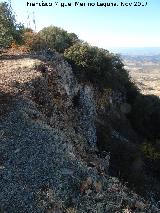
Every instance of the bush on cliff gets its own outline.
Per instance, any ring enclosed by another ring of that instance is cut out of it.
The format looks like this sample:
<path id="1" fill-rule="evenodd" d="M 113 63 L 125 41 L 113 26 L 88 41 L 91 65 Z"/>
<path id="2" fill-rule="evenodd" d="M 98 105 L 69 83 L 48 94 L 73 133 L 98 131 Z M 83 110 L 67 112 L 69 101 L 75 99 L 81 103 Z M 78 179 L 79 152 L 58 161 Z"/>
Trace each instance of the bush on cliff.
<path id="1" fill-rule="evenodd" d="M 93 47 L 89 45 L 86 43 L 76 43 L 76 44 L 65 50 L 64 55 L 65 59 L 70 63 L 73 69 L 73 70 L 80 81 L 88 81 L 99 87 L 104 88 L 111 88 L 123 90 L 126 84 L 130 81 L 128 73 L 124 68 L 124 66 L 122 62 L 118 56 L 113 54 L 106 50 L 97 47 Z"/>
<path id="2" fill-rule="evenodd" d="M 58 27 L 53 26 L 49 26 L 42 29 L 38 34 L 41 39 L 44 40 L 48 48 L 54 49 L 59 52 L 61 53 L 65 52 L 63 51 L 68 48 L 74 44 L 79 41 L 79 40 L 76 34 L 72 33 L 68 33 L 68 32 Z"/>

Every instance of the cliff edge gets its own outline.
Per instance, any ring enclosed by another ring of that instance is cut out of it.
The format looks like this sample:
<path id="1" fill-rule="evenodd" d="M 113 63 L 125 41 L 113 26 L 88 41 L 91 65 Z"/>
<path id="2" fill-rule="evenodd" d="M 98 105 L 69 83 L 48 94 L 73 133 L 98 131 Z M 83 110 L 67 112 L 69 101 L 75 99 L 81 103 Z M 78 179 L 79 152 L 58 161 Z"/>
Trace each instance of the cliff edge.
<path id="1" fill-rule="evenodd" d="M 105 153 L 105 156 L 101 156 L 97 148 L 97 136 L 96 129 L 98 125 L 103 125 L 103 112 L 107 109 L 114 111 L 114 103 L 121 102 L 123 98 L 117 95 L 114 102 L 114 95 L 106 91 L 107 96 L 102 98 L 96 88 L 89 84 L 78 83 L 68 63 L 63 60 L 63 57 L 55 52 L 51 55 L 45 52 L 34 55 L 3 55 L 1 59 L 0 72 L 0 171 L 1 175 L 0 190 L 0 212 L 13 213 L 20 213 L 24 212 L 33 213 L 49 212 L 56 213 L 80 213 L 95 212 L 99 213 L 142 212 L 150 213 L 159 212 L 157 208 L 146 200 L 130 190 L 116 178 L 109 175 L 110 153 Z M 114 137 L 126 141 L 125 137 L 119 136 L 116 132 L 112 131 Z"/>

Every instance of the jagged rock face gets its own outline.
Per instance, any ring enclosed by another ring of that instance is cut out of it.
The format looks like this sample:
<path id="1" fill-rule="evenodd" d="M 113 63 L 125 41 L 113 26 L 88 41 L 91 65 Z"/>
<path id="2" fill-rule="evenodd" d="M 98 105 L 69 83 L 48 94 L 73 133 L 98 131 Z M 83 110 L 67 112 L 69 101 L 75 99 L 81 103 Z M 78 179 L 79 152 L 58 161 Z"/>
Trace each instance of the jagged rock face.
<path id="1" fill-rule="evenodd" d="M 94 146 L 96 143 L 97 142 L 96 131 L 95 123 L 94 123 L 96 116 L 96 104 L 94 101 L 94 97 L 93 88 L 88 86 L 83 86 L 80 90 L 80 106 L 81 108 L 80 123 L 84 136 L 88 139 L 87 140 L 90 144 Z"/>
<path id="2" fill-rule="evenodd" d="M 45 103 L 47 109 L 50 109 L 49 118 L 50 116 L 50 122 L 55 128 L 55 125 L 62 128 L 66 129 L 70 129 L 70 131 L 75 131 L 84 136 L 90 145 L 96 146 L 96 128 L 94 122 L 96 115 L 96 104 L 94 101 L 94 91 L 92 87 L 88 85 L 79 84 L 76 79 L 71 68 L 68 63 L 64 62 L 62 58 L 56 57 L 54 56 L 50 61 L 52 64 L 52 66 L 48 66 L 47 64 L 42 64 L 45 68 L 45 74 L 43 74 L 43 78 L 41 80 L 41 84 L 35 84 L 35 90 L 39 90 L 37 95 L 39 99 L 42 93 L 43 96 L 42 99 L 45 97 L 44 103 L 47 98 L 48 104 Z M 43 88 L 40 86 L 43 85 Z"/>
<path id="3" fill-rule="evenodd" d="M 71 68 L 67 62 L 64 62 L 63 58 L 56 53 L 53 53 L 52 58 L 44 54 L 43 62 L 45 58 L 49 58 L 50 64 L 42 64 L 45 68 L 45 72 L 42 77 L 35 86 L 35 91 L 39 87 L 39 92 L 35 95 L 39 98 L 45 99 L 44 102 L 48 101 L 45 107 L 47 112 L 49 109 L 50 125 L 57 126 L 69 131 L 76 132 L 85 137 L 89 144 L 95 146 L 97 141 L 95 120 L 100 120 L 107 120 L 107 116 L 112 116 L 110 115 L 114 113 L 119 115 L 116 110 L 122 106 L 125 101 L 125 97 L 119 92 L 109 90 L 103 91 L 101 95 L 99 91 L 90 84 L 86 85 L 78 82 Z M 39 82 L 41 79 L 41 84 Z M 105 118 L 101 119 L 103 118 L 105 114 Z"/>
<path id="4" fill-rule="evenodd" d="M 67 110 L 69 110 L 69 107 L 72 108 L 72 112 L 75 116 L 74 120 L 78 120 L 79 127 L 78 127 L 80 134 L 82 134 L 90 144 L 94 146 L 96 143 L 96 128 L 94 124 L 94 122 L 96 114 L 96 105 L 94 101 L 94 96 L 93 89 L 91 86 L 78 84 L 77 80 L 76 79 L 70 66 L 62 61 L 61 65 L 59 62 L 58 67 L 56 67 L 59 78 L 60 76 L 60 81 L 57 82 L 57 83 L 59 87 L 59 92 L 64 91 L 64 94 L 61 93 L 62 96 L 63 94 L 68 101 L 64 101 L 63 105 L 64 105 Z M 78 126 L 74 121 L 72 125 Z M 78 103 L 73 103 L 74 101 Z M 77 97 L 77 100 L 73 100 L 76 99 Z"/>
<path id="5" fill-rule="evenodd" d="M 0 173 L 1 177 L 0 188 L 0 211 L 8 213 L 45 213 L 53 212 L 60 213 L 78 213 L 91 212 L 110 213 L 134 210 L 134 212 L 138 212 L 142 211 L 148 213 L 158 212 L 157 209 L 149 204 L 140 197 L 129 190 L 119 182 L 117 178 L 109 177 L 107 172 L 109 163 L 109 156 L 102 159 L 96 155 L 95 148 L 91 150 L 90 144 L 96 145 L 96 130 L 94 121 L 97 116 L 97 102 L 95 98 L 95 91 L 91 86 L 78 84 L 74 76 L 71 68 L 58 54 L 54 53 L 51 58 L 44 54 L 35 56 L 39 59 L 22 58 L 15 60 L 4 60 L 2 70 L 0 67 L 0 75 L 2 82 L 3 96 L 10 91 L 14 92 L 13 102 L 10 111 L 0 117 Z M 13 85 L 11 82 L 12 78 L 17 82 Z M 20 67 L 17 76 L 17 66 Z M 26 68 L 25 60 L 29 64 Z"/>

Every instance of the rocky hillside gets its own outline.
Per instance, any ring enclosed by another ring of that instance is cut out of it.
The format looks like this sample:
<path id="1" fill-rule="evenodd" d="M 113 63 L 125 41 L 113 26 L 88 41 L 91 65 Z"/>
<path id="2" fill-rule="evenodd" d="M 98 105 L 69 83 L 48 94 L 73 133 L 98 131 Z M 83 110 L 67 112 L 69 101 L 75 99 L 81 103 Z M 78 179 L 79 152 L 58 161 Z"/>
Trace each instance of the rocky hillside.
<path id="1" fill-rule="evenodd" d="M 41 213 L 45 212 L 60 213 L 118 213 L 122 212 L 126 213 L 135 212 L 158 213 L 159 209 L 151 203 L 130 190 L 116 178 L 109 175 L 110 156 L 110 152 L 100 153 L 96 145 L 100 143 L 100 129 L 104 128 L 108 125 L 108 140 L 120 141 L 124 143 L 129 143 L 137 137 L 135 133 L 129 125 L 125 113 L 129 110 L 129 106 L 125 104 L 124 99 L 120 94 L 106 90 L 102 93 L 90 84 L 82 83 L 78 83 L 68 63 L 63 60 L 63 57 L 56 53 L 48 54 L 45 52 L 34 55 L 3 55 L 1 59 L 0 68 L 0 171 L 1 175 L 0 190 L 0 212 L 4 213 L 20 213 L 24 212 L 29 213 Z M 105 124 L 104 115 L 108 117 L 108 124 Z M 116 130 L 114 128 L 117 124 L 118 118 L 120 122 Z M 117 110 L 121 104 L 120 112 Z"/>

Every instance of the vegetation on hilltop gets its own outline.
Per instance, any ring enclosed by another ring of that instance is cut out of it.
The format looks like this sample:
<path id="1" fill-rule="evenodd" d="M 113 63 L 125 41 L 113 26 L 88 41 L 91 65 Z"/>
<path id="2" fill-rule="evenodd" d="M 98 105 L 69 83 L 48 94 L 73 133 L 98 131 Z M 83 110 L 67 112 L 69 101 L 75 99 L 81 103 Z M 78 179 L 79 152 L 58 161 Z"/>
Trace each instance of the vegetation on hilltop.
<path id="1" fill-rule="evenodd" d="M 77 35 L 73 33 L 69 33 L 66 31 L 58 27 L 53 26 L 49 26 L 42 29 L 38 34 L 40 38 L 44 40 L 47 46 L 47 48 L 54 49 L 59 52 L 62 53 L 68 48 L 78 42 L 79 42 L 78 36 Z"/>
<path id="2" fill-rule="evenodd" d="M 118 90 L 118 89 L 123 91 L 124 89 L 125 84 L 129 81 L 129 76 L 127 72 L 124 68 L 123 64 L 118 56 L 113 54 L 106 50 L 97 47 L 93 47 L 89 45 L 86 43 L 76 43 L 76 44 L 65 50 L 64 55 L 65 59 L 72 65 L 73 70 L 78 78 L 82 81 L 88 81 L 101 88 L 112 88 Z"/>

